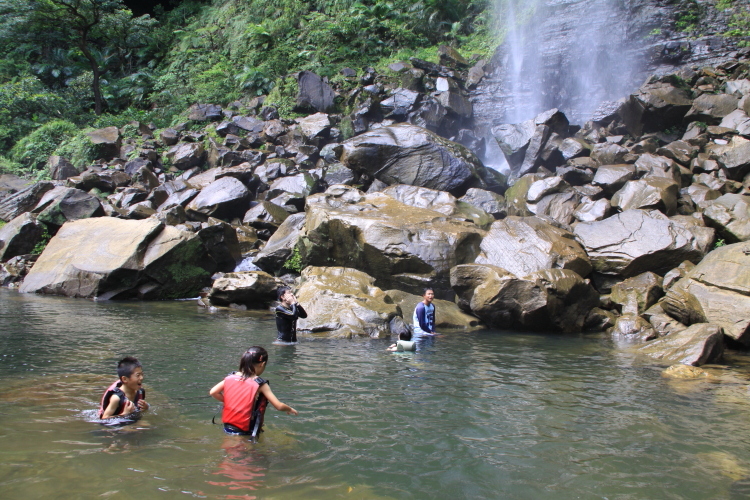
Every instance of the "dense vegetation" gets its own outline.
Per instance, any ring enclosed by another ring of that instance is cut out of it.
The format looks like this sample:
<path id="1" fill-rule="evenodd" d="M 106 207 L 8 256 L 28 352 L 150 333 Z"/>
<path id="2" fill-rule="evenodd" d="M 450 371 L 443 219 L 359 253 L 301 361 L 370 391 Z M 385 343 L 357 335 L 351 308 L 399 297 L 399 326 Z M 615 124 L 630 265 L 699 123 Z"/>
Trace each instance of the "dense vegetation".
<path id="1" fill-rule="evenodd" d="M 87 144 L 81 134 L 89 127 L 122 126 L 135 119 L 162 128 L 185 118 L 181 114 L 196 101 L 223 104 L 258 95 L 283 92 L 291 79 L 282 79 L 291 72 L 307 69 L 336 81 L 343 66 L 360 71 L 369 65 L 381 70 L 391 61 L 415 56 L 435 62 L 439 44 L 450 44 L 466 54 L 490 55 L 503 36 L 495 14 L 510 0 L 203 0 L 174 0 L 170 12 L 157 6 L 153 16 L 134 16 L 121 0 L 0 0 L 0 171 L 40 176 L 48 154 L 57 153 L 87 161 Z M 750 18 L 743 0 L 717 0 L 712 7 L 731 12 L 729 36 L 750 36 Z M 675 20 L 675 30 L 694 33 L 707 6 L 695 0 L 675 0 L 681 7 Z"/>
<path id="2" fill-rule="evenodd" d="M 86 127 L 121 126 L 135 119 L 163 127 L 173 122 L 194 102 L 224 103 L 268 93 L 287 73 L 307 69 L 334 79 L 345 65 L 359 71 L 366 66 L 386 64 L 390 59 L 415 55 L 435 59 L 437 46 L 442 43 L 463 47 L 466 51 L 488 53 L 494 48 L 489 0 L 267 0 L 215 0 L 209 4 L 184 0 L 168 13 L 157 8 L 154 16 L 134 17 L 121 0 L 0 0 L 0 170 L 28 174 L 37 172 L 47 156 L 62 147 L 67 153 L 80 153 L 75 137 Z"/>

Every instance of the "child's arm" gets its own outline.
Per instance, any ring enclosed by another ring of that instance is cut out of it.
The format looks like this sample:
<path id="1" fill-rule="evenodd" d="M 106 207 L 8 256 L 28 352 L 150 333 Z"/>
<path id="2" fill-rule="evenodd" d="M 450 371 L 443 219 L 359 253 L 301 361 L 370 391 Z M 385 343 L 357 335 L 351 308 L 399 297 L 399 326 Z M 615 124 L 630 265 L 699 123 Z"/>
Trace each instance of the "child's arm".
<path id="1" fill-rule="evenodd" d="M 273 393 L 269 385 L 266 383 L 261 386 L 260 389 L 261 392 L 268 400 L 275 409 L 285 412 L 290 415 L 297 415 L 298 413 L 296 410 L 278 400 Z"/>
<path id="2" fill-rule="evenodd" d="M 209 394 L 214 398 L 223 403 L 224 401 L 223 388 L 224 390 L 224 380 L 223 380 L 217 384 L 210 390 Z"/>
<path id="3" fill-rule="evenodd" d="M 393 351 L 397 350 L 397 344 L 393 344 L 387 348 L 387 351 Z"/>
<path id="4" fill-rule="evenodd" d="M 114 394 L 110 398 L 109 403 L 107 407 L 102 415 L 102 419 L 106 419 L 115 416 L 116 411 L 119 406 L 120 401 L 120 397 Z M 122 415 L 129 415 L 135 411 L 135 407 L 130 400 L 126 400 L 124 408 Z"/>

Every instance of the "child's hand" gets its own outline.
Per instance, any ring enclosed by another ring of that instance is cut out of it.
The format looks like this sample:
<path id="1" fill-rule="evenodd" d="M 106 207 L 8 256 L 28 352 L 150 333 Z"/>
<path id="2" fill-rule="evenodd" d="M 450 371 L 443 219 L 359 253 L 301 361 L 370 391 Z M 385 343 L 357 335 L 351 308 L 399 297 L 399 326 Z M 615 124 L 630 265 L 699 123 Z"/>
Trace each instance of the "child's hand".
<path id="1" fill-rule="evenodd" d="M 138 409 L 141 410 L 147 410 L 150 406 L 145 400 L 141 399 L 142 400 L 138 401 Z"/>
<path id="2" fill-rule="evenodd" d="M 122 415 L 128 415 L 132 413 L 136 410 L 135 406 L 130 400 L 126 400 Z"/>
<path id="3" fill-rule="evenodd" d="M 298 415 L 298 413 L 295 409 L 290 407 L 290 409 L 285 412 L 289 415 Z"/>

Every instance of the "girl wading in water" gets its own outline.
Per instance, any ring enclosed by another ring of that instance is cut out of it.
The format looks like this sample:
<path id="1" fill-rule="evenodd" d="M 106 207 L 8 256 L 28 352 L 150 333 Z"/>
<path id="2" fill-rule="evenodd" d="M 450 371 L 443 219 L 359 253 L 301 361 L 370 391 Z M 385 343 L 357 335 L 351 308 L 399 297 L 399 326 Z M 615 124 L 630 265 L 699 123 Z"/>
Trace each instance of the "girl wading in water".
<path id="1" fill-rule="evenodd" d="M 266 367 L 268 359 L 268 352 L 263 347 L 253 346 L 244 353 L 241 359 L 238 372 L 233 372 L 211 389 L 209 394 L 216 399 L 224 404 L 222 419 L 226 433 L 236 435 L 248 435 L 253 439 L 257 438 L 262 429 L 265 410 L 268 403 L 278 410 L 283 411 L 290 415 L 298 415 L 297 411 L 277 399 L 271 389 L 268 381 L 260 377 Z"/>

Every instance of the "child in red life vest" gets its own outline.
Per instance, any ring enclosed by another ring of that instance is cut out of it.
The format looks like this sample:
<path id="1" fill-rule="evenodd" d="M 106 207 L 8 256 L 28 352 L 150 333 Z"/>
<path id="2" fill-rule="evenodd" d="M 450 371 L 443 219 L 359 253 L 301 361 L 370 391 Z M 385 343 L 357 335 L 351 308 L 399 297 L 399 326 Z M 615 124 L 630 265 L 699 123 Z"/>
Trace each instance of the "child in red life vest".
<path id="1" fill-rule="evenodd" d="M 105 392 L 101 401 L 99 413 L 100 420 L 118 416 L 126 416 L 138 411 L 148 410 L 149 405 L 145 400 L 145 391 L 142 386 L 144 376 L 141 363 L 135 357 L 126 357 L 118 362 L 117 372 L 119 378 Z"/>
<path id="2" fill-rule="evenodd" d="M 260 375 L 264 372 L 268 359 L 268 352 L 263 347 L 253 346 L 242 355 L 238 372 L 233 372 L 211 389 L 209 394 L 216 399 L 224 403 L 222 417 L 225 433 L 239 435 L 248 435 L 255 439 L 262 430 L 264 414 L 267 405 L 269 401 L 273 407 L 290 415 L 298 415 L 297 411 L 277 399 L 273 393 L 267 380 L 262 379 Z"/>

